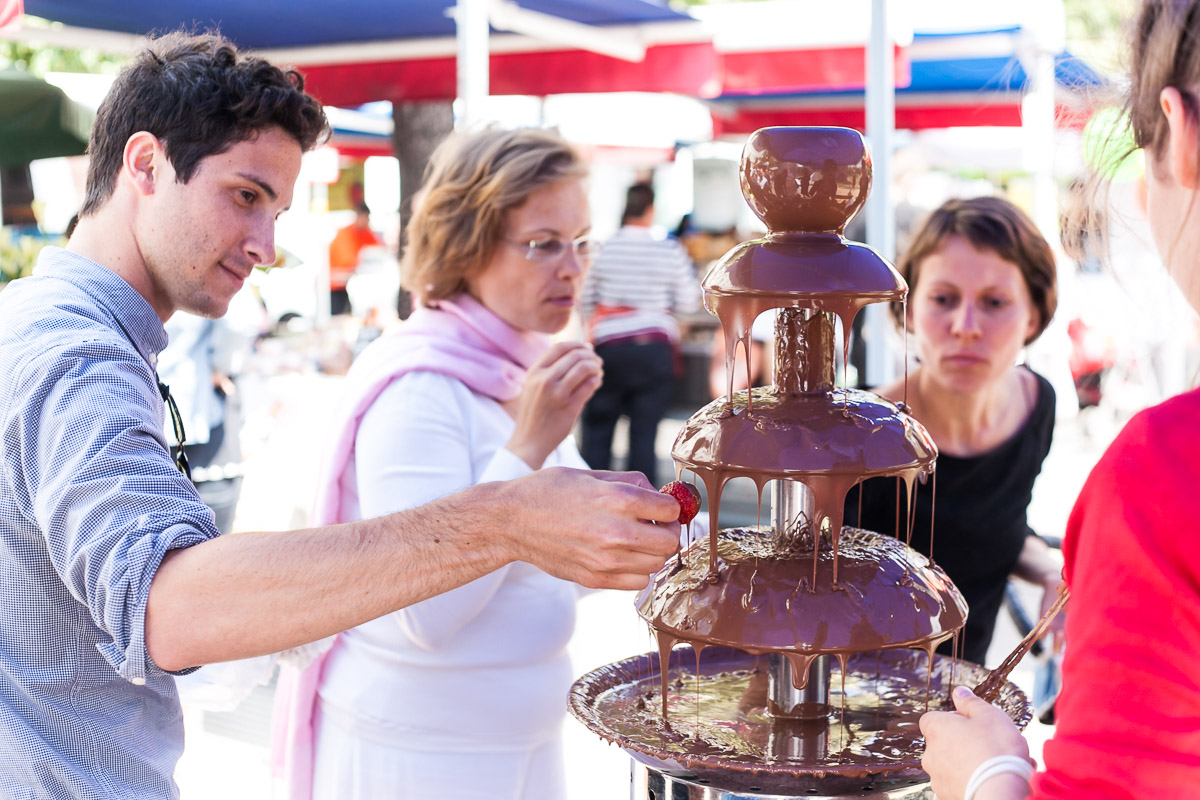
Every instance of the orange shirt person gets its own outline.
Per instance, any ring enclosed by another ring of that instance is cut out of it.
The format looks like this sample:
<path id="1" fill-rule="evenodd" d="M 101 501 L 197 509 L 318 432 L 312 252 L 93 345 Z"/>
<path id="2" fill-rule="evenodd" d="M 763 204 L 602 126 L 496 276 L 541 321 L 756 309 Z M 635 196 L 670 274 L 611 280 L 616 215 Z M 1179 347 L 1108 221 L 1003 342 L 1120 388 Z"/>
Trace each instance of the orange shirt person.
<path id="1" fill-rule="evenodd" d="M 330 294 L 330 310 L 332 315 L 349 314 L 351 310 L 348 293 L 346 289 L 349 279 L 353 275 L 359 264 L 361 250 L 366 247 L 379 245 L 380 241 L 369 226 L 369 208 L 362 203 L 355 206 L 356 216 L 354 222 L 338 231 L 329 246 Z"/>

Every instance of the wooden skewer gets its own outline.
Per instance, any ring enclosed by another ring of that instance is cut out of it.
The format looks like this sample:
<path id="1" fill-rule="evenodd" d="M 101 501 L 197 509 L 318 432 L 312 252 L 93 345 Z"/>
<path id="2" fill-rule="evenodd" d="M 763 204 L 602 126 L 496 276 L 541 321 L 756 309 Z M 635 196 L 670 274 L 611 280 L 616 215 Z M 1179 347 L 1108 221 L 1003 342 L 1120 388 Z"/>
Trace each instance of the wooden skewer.
<path id="1" fill-rule="evenodd" d="M 990 703 L 995 702 L 1010 673 L 1037 640 L 1043 635 L 1053 619 L 1065 605 L 1069 597 L 1069 590 L 1064 582 L 1058 587 L 1058 598 L 1029 633 L 1005 659 L 1001 664 L 990 672 L 973 690 L 976 695 Z"/>

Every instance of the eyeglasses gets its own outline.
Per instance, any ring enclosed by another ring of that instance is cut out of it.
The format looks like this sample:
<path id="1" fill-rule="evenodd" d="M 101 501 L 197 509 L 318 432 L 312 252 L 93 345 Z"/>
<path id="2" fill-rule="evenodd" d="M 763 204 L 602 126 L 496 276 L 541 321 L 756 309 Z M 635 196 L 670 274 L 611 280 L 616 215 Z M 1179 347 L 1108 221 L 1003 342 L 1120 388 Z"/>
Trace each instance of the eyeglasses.
<path id="1" fill-rule="evenodd" d="M 160 380 L 158 384 L 161 395 L 167 406 L 178 445 L 171 448 L 176 467 L 191 481 L 192 476 L 189 462 L 184 449 L 186 438 L 181 414 L 168 386 Z"/>
<path id="2" fill-rule="evenodd" d="M 522 249 L 527 260 L 539 262 L 550 262 L 559 260 L 570 248 L 580 261 L 587 261 L 595 257 L 601 249 L 601 243 L 596 239 L 586 236 L 582 236 L 570 241 L 554 237 L 550 237 L 519 241 L 504 239 L 506 243 Z"/>

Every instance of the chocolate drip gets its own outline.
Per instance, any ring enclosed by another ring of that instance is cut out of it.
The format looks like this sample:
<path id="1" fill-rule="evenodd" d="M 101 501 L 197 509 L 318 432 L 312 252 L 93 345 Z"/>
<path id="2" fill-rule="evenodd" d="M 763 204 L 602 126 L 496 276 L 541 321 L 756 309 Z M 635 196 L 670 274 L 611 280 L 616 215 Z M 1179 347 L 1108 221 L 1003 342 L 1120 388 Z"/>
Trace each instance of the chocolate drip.
<path id="1" fill-rule="evenodd" d="M 843 364 L 848 360 L 848 333 L 858 312 L 870 303 L 904 301 L 908 287 L 895 269 L 872 248 L 842 238 L 844 226 L 862 206 L 871 182 L 870 158 L 860 134 L 839 128 L 768 128 L 753 134 L 744 151 L 741 174 L 743 194 L 770 231 L 763 238 L 736 246 L 713 266 L 703 282 L 706 307 L 720 320 L 726 345 L 727 392 L 686 421 L 672 447 L 678 473 L 688 469 L 705 487 L 709 505 L 709 537 L 696 540 L 652 578 L 637 600 L 637 611 L 650 626 L 657 641 L 661 710 L 654 719 L 641 709 L 630 719 L 620 705 L 572 711 L 596 730 L 640 752 L 662 753 L 689 766 L 717 761 L 723 769 L 814 771 L 825 777 L 848 765 L 856 776 L 916 766 L 921 746 L 914 719 L 928 706 L 929 693 L 947 697 L 955 669 L 935 660 L 934 649 L 949 638 L 959 645 L 967 611 L 963 598 L 941 569 L 910 548 L 913 515 L 898 516 L 894 537 L 842 526 L 847 493 L 869 477 L 892 476 L 903 485 L 911 510 L 917 483 L 933 473 L 937 450 L 926 430 L 900 405 L 835 383 L 837 325 L 841 325 Z M 760 509 L 765 484 L 777 482 L 774 526 L 720 530 L 720 501 L 727 481 L 748 476 L 757 486 Z M 739 351 L 749 360 L 751 324 L 763 311 L 776 310 L 775 370 L 771 387 L 732 392 L 732 370 Z M 669 677 L 672 649 L 680 642 L 695 648 L 695 721 L 671 718 L 672 704 L 682 702 Z M 704 676 L 699 652 L 705 648 L 735 648 L 737 664 L 754 658 L 755 668 L 719 677 L 721 699 L 709 702 L 717 675 Z M 765 694 L 768 682 L 777 690 L 789 664 L 792 687 L 809 692 L 783 709 Z M 610 735 L 587 716 L 594 710 L 620 729 Z M 757 656 L 771 657 L 770 683 L 758 665 Z M 821 700 L 811 708 L 794 709 L 814 693 Z M 813 662 L 823 658 L 818 681 L 809 677 Z M 840 691 L 828 678 L 836 660 Z M 892 702 L 905 709 L 897 719 L 887 707 Z M 875 664 L 874 675 L 864 674 L 863 663 Z M 1014 708 L 1027 712 L 1023 696 Z"/>
<path id="2" fill-rule="evenodd" d="M 685 557 L 686 568 L 660 571 L 636 599 L 638 612 L 660 636 L 677 641 L 736 647 L 754 654 L 781 652 L 800 658 L 941 643 L 965 623 L 967 605 L 942 570 L 892 537 L 853 528 L 842 530 L 840 552 L 823 545 L 815 558 L 818 570 L 812 579 L 813 542 L 781 543 L 761 528 L 726 529 L 718 539 L 718 581 L 707 582 L 708 540 L 697 540 Z M 797 677 L 807 673 L 807 661 L 796 661 Z M 797 689 L 803 686 L 803 678 L 796 677 Z"/>

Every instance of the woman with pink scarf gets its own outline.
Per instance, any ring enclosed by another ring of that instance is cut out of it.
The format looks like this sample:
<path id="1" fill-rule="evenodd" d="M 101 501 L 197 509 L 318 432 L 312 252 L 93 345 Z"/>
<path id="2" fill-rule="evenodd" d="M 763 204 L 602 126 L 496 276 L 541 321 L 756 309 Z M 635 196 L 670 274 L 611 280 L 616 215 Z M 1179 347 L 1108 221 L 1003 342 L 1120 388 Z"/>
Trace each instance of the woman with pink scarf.
<path id="1" fill-rule="evenodd" d="M 473 484 L 506 480 L 549 466 L 587 467 L 569 436 L 580 410 L 602 381 L 600 362 L 588 345 L 550 340 L 570 319 L 592 251 L 584 163 L 564 141 L 549 132 L 491 130 L 451 138 L 436 151 L 408 232 L 403 281 L 422 306 L 403 324 L 371 345 L 354 364 L 347 380 L 350 395 L 315 513 L 324 521 L 343 521 L 414 507 Z M 301 678 L 289 735 L 291 796 L 330 799 L 479 797 L 520 799 L 562 797 L 565 789 L 559 736 L 572 674 L 565 647 L 573 630 L 577 585 L 553 577 L 529 564 L 517 561 L 464 586 L 345 632 Z"/>

